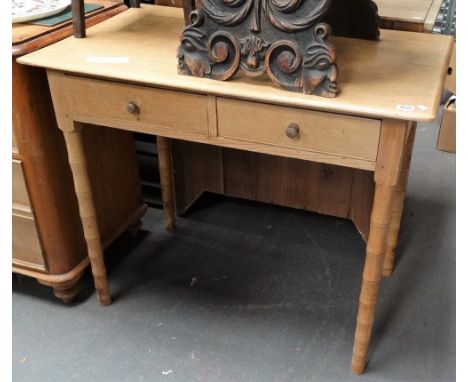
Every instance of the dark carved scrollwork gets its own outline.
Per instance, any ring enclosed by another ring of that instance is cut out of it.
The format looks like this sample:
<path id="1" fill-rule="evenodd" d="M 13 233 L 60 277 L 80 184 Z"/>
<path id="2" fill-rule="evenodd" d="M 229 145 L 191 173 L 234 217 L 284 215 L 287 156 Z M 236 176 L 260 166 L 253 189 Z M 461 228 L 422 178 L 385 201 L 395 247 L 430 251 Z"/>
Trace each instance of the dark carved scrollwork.
<path id="1" fill-rule="evenodd" d="M 296 42 L 289 40 L 280 40 L 275 42 L 268 51 L 265 59 L 267 71 L 271 79 L 277 84 L 293 91 L 301 85 L 301 78 L 302 74 L 300 70 L 303 62 L 301 49 Z"/>
<path id="2" fill-rule="evenodd" d="M 268 73 L 272 80 L 279 85 L 291 90 L 303 89 L 303 92 L 307 94 L 313 94 L 325 97 L 335 97 L 338 91 L 337 81 L 338 71 L 336 64 L 336 56 L 332 45 L 326 43 L 330 28 L 327 24 L 322 23 L 315 26 L 313 34 L 314 38 L 312 43 L 306 46 L 304 55 L 299 45 L 295 42 L 290 40 L 281 40 L 274 43 L 268 51 L 265 60 Z"/>
<path id="3" fill-rule="evenodd" d="M 308 29 L 318 22 L 324 15 L 327 11 L 330 5 L 330 0 L 325 0 L 315 1 L 315 5 L 310 9 L 302 9 L 303 12 L 296 13 L 307 0 L 263 0 L 263 9 L 271 24 L 282 31 L 289 32 L 294 32 Z"/>
<path id="4" fill-rule="evenodd" d="M 189 23 L 181 34 L 178 55 L 179 60 L 178 71 L 183 74 L 222 80 L 227 80 L 236 74 L 239 69 L 251 76 L 258 76 L 267 73 L 274 82 L 285 89 L 334 98 L 338 92 L 337 80 L 338 72 L 334 47 L 328 40 L 331 31 L 329 25 L 321 22 L 324 18 L 336 22 L 337 15 L 330 9 L 330 5 L 341 0 L 201 0 L 201 8 L 190 13 Z M 371 0 L 348 0 L 351 2 Z"/>
<path id="5" fill-rule="evenodd" d="M 208 49 L 208 57 L 213 62 L 211 76 L 214 79 L 222 80 L 230 78 L 238 71 L 240 60 L 240 45 L 233 35 L 226 31 L 217 31 L 210 35 L 207 43 Z"/>
<path id="6" fill-rule="evenodd" d="M 264 62 L 266 50 L 271 44 L 267 42 L 258 34 L 251 33 L 247 36 L 239 39 L 242 48 L 241 51 L 243 58 L 241 62 L 241 69 L 249 75 L 254 76 L 263 74 L 265 70 Z"/>

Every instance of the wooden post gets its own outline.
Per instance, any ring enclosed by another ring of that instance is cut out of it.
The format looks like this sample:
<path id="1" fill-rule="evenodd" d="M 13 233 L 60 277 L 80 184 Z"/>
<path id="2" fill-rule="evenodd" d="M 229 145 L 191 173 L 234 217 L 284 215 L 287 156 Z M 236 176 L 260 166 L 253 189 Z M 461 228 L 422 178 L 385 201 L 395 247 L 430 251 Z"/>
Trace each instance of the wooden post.
<path id="1" fill-rule="evenodd" d="M 84 10 L 84 0 L 72 0 L 72 13 L 73 29 L 74 37 L 78 38 L 82 38 L 86 37 L 85 13 Z"/>
<path id="2" fill-rule="evenodd" d="M 404 201 L 407 188 L 412 156 L 416 130 L 416 123 L 413 123 L 410 130 L 405 146 L 405 149 L 402 161 L 402 166 L 400 176 L 396 187 L 392 210 L 392 216 L 388 235 L 387 244 L 383 265 L 383 276 L 387 277 L 391 276 L 394 268 L 395 254 L 395 250 L 398 242 L 398 238 L 404 207 Z"/>
<path id="3" fill-rule="evenodd" d="M 189 25 L 190 23 L 190 14 L 195 8 L 195 0 L 183 0 L 183 5 L 184 15 L 185 25 Z"/>
<path id="4" fill-rule="evenodd" d="M 69 161 L 73 177 L 75 191 L 77 196 L 80 216 L 81 219 L 93 276 L 98 298 L 101 305 L 109 305 L 111 301 L 108 285 L 105 263 L 104 264 L 103 252 L 98 224 L 96 211 L 92 195 L 91 187 L 82 139 L 82 127 L 75 123 L 75 128 L 70 131 L 64 131 L 64 135 L 67 148 Z"/>
<path id="5" fill-rule="evenodd" d="M 162 195 L 165 226 L 168 231 L 174 230 L 175 226 L 175 216 L 174 199 L 173 178 L 172 163 L 171 142 L 168 138 L 157 136 L 157 144 L 160 179 Z"/>
<path id="6" fill-rule="evenodd" d="M 392 202 L 399 176 L 406 134 L 406 122 L 388 119 L 384 119 L 382 124 L 380 141 L 374 178 L 376 185 L 371 220 L 370 231 L 366 250 L 366 254 L 357 320 L 352 363 L 352 371 L 357 374 L 362 374 L 365 368 L 370 341 L 379 288 L 382 275 L 382 264 L 387 242 L 387 235 L 391 217 Z"/>

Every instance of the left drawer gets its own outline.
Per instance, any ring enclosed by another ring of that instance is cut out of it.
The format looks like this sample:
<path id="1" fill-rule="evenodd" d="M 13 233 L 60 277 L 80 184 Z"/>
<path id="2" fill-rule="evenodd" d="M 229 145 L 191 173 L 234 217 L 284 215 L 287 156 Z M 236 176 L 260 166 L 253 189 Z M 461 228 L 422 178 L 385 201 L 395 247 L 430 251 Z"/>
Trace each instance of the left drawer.
<path id="1" fill-rule="evenodd" d="M 88 78 L 64 75 L 62 87 L 67 90 L 65 95 L 67 99 L 68 111 L 72 113 L 75 120 L 88 121 L 86 117 L 90 116 L 89 120 L 99 124 L 117 127 L 124 127 L 130 130 L 145 132 L 151 132 L 159 128 L 185 131 L 208 135 L 208 118 L 207 97 L 204 95 L 187 93 L 138 85 L 105 81 Z M 126 125 L 129 121 L 132 125 Z"/>

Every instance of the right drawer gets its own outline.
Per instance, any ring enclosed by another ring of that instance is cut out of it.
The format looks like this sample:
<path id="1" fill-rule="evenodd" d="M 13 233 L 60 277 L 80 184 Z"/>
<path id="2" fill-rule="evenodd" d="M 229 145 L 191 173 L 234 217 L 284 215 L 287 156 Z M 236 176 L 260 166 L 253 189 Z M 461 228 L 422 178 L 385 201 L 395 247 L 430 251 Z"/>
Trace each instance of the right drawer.
<path id="1" fill-rule="evenodd" d="M 218 98 L 217 103 L 218 125 L 219 135 L 223 137 L 298 149 L 372 161 L 376 161 L 380 134 L 380 120 L 353 117 L 259 103 L 234 100 L 223 98 Z M 291 139 L 291 131 L 286 131 L 289 126 L 293 126 L 299 132 Z"/>

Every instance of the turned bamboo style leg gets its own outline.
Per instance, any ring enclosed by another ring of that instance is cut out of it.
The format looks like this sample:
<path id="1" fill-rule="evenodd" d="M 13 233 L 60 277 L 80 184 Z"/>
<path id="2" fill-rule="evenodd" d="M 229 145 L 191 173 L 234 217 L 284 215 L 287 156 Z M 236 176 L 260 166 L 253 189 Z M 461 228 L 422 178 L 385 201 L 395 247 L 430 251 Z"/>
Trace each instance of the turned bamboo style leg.
<path id="1" fill-rule="evenodd" d="M 75 190 L 77 196 L 79 208 L 79 212 L 82 223 L 95 286 L 97 293 L 98 299 L 101 305 L 109 305 L 111 301 L 108 285 L 105 263 L 104 264 L 103 252 L 97 218 L 96 210 L 94 204 L 83 144 L 81 126 L 77 126 L 73 131 L 64 131 L 64 135 L 67 148 L 69 161 L 72 172 Z"/>
<path id="2" fill-rule="evenodd" d="M 382 265 L 387 242 L 387 234 L 390 223 L 392 203 L 399 176 L 406 132 L 406 122 L 394 120 L 383 120 L 380 143 L 374 179 L 376 184 L 371 220 L 370 231 L 366 250 L 366 254 L 357 320 L 352 363 L 352 371 L 357 374 L 362 374 L 365 368 L 370 341 L 379 288 L 382 275 Z"/>
<path id="3" fill-rule="evenodd" d="M 157 143 L 159 167 L 162 196 L 164 217 L 166 229 L 170 231 L 174 230 L 175 226 L 175 212 L 174 203 L 173 178 L 172 163 L 171 142 L 169 138 L 157 136 Z"/>
<path id="4" fill-rule="evenodd" d="M 402 161 L 402 166 L 400 176 L 396 187 L 392 210 L 392 215 L 387 242 L 387 246 L 384 259 L 382 272 L 384 277 L 389 277 L 393 273 L 395 258 L 395 251 L 397 246 L 402 217 L 404 209 L 404 202 L 408 181 L 416 130 L 416 123 L 412 124 L 405 146 L 405 150 Z"/>

